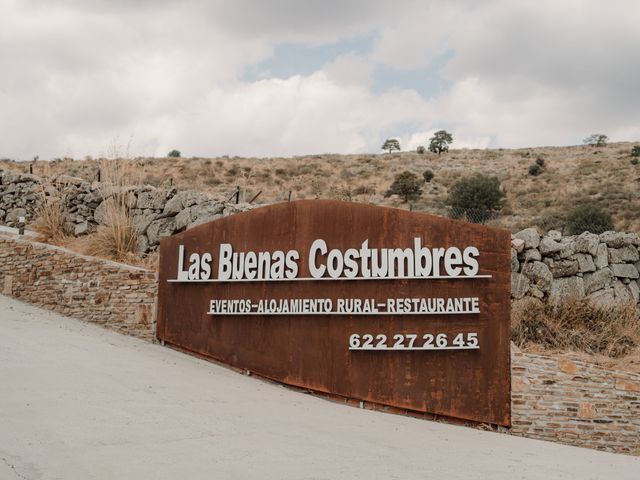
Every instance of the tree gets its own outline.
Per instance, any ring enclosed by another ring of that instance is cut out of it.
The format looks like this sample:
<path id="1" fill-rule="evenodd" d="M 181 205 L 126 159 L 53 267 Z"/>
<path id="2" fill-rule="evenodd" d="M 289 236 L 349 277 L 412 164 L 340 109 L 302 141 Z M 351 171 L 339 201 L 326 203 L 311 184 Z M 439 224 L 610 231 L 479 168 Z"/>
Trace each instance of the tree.
<path id="1" fill-rule="evenodd" d="M 385 198 L 395 194 L 403 197 L 405 203 L 412 199 L 418 198 L 421 194 L 420 182 L 416 174 L 408 171 L 404 171 L 396 176 L 388 191 L 385 194 Z"/>
<path id="2" fill-rule="evenodd" d="M 591 233 L 599 234 L 614 229 L 614 225 L 610 214 L 594 203 L 586 203 L 576 207 L 569 212 L 567 216 L 567 225 L 571 235 L 578 235 L 587 231 Z"/>
<path id="3" fill-rule="evenodd" d="M 426 151 L 425 147 L 421 145 L 417 147 L 416 152 L 419 154 L 424 154 Z"/>
<path id="4" fill-rule="evenodd" d="M 502 208 L 503 200 L 505 196 L 500 187 L 500 183 L 498 177 L 479 174 L 477 175 L 464 178 L 455 183 L 451 189 L 446 203 L 450 206 L 450 216 L 454 218 L 462 218 L 466 217 L 468 221 L 476 223 L 484 223 Z"/>
<path id="5" fill-rule="evenodd" d="M 584 145 L 585 144 L 590 145 L 597 147 L 601 147 L 606 145 L 608 140 L 608 136 L 604 134 L 598 133 L 591 135 L 583 140 Z"/>
<path id="6" fill-rule="evenodd" d="M 167 155 L 168 157 L 172 157 L 177 158 L 181 157 L 181 153 L 179 150 L 173 149 Z"/>
<path id="7" fill-rule="evenodd" d="M 385 141 L 382 146 L 381 149 L 386 150 L 390 153 L 395 150 L 396 151 L 400 151 L 400 144 L 399 140 L 392 138 L 386 140 Z"/>
<path id="8" fill-rule="evenodd" d="M 428 150 L 439 155 L 444 152 L 448 152 L 449 146 L 453 141 L 453 137 L 450 133 L 445 130 L 438 131 L 431 137 Z"/>

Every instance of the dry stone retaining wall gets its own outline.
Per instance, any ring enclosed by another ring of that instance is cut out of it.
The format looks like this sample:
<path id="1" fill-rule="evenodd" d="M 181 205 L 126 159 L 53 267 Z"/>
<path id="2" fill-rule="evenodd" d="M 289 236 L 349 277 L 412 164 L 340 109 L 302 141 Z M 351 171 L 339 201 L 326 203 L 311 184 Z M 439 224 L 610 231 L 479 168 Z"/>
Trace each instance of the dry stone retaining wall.
<path id="1" fill-rule="evenodd" d="M 109 261 L 81 255 L 58 247 L 0 234 L 0 286 L 2 293 L 84 321 L 95 323 L 116 331 L 151 341 L 155 338 L 155 326 L 154 307 L 157 294 L 157 281 L 155 272 Z"/>
<path id="2" fill-rule="evenodd" d="M 542 236 L 535 228 L 529 228 L 512 235 L 512 276 L 511 289 L 512 298 L 519 299 L 528 296 L 555 303 L 562 302 L 569 298 L 578 299 L 586 297 L 594 303 L 601 306 L 609 306 L 615 303 L 635 302 L 640 302 L 640 289 L 638 284 L 640 264 L 640 238 L 636 233 L 606 232 L 599 235 L 586 232 L 577 236 L 563 236 L 557 231 L 551 231 Z"/>
<path id="3" fill-rule="evenodd" d="M 62 202 L 65 221 L 65 230 L 69 235 L 79 236 L 93 232 L 102 224 L 106 223 L 106 210 L 103 195 L 104 187 L 96 182 L 90 183 L 78 178 L 61 175 L 48 179 L 41 178 L 30 174 L 22 174 L 0 169 L 0 223 L 14 227 L 19 217 L 24 217 L 29 223 L 36 216 L 38 206 L 49 200 L 58 199 Z M 146 185 L 126 187 L 126 201 L 134 225 L 138 232 L 136 246 L 138 253 L 143 254 L 157 249 L 160 239 L 199 224 L 251 208 L 246 204 L 234 204 L 219 198 L 213 198 L 203 193 L 194 191 L 179 191 L 174 188 L 162 189 Z"/>
<path id="4" fill-rule="evenodd" d="M 603 369 L 595 365 L 578 360 L 572 355 L 553 357 L 522 353 L 512 347 L 512 434 L 526 437 L 559 442 L 572 445 L 625 454 L 640 455 L 640 374 Z"/>

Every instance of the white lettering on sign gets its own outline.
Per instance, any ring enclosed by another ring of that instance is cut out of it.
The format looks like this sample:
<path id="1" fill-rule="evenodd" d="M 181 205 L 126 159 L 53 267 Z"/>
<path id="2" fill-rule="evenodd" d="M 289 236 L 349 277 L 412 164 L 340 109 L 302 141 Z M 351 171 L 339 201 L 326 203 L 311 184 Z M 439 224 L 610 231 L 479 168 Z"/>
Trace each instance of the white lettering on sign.
<path id="1" fill-rule="evenodd" d="M 192 253 L 189 258 L 189 265 L 187 269 L 184 268 L 184 261 L 185 255 L 184 250 L 184 246 L 180 244 L 179 248 L 178 271 L 177 277 L 179 281 L 197 281 L 206 280 L 211 277 L 211 269 L 212 255 L 208 252 L 201 255 L 197 253 Z"/>
<path id="2" fill-rule="evenodd" d="M 217 260 L 217 278 L 211 278 L 212 273 L 213 257 L 211 253 L 192 253 L 188 258 L 188 268 L 185 264 L 186 254 L 183 244 L 179 246 L 178 259 L 178 271 L 176 279 L 168 280 L 175 282 L 210 282 L 316 280 L 420 279 L 457 278 L 490 278 L 491 275 L 479 275 L 479 250 L 473 246 L 468 246 L 462 249 L 454 246 L 446 248 L 431 248 L 422 246 L 422 238 L 413 238 L 413 248 L 370 248 L 368 239 L 363 241 L 359 248 L 349 248 L 344 251 L 336 248 L 330 249 L 325 240 L 321 239 L 314 240 L 309 248 L 308 265 L 310 277 L 298 277 L 300 255 L 297 250 L 282 251 L 236 252 L 230 243 L 220 244 Z"/>
<path id="3" fill-rule="evenodd" d="M 334 303 L 331 299 L 313 298 L 263 299 L 256 301 L 249 299 L 210 299 L 208 315 L 244 315 L 261 314 L 265 315 L 298 314 L 315 314 L 319 313 L 353 315 L 393 315 L 397 314 L 410 315 L 457 314 L 480 314 L 479 297 L 465 297 L 445 298 L 437 297 L 435 298 L 409 298 L 387 299 L 381 302 L 371 298 L 338 298 Z"/>

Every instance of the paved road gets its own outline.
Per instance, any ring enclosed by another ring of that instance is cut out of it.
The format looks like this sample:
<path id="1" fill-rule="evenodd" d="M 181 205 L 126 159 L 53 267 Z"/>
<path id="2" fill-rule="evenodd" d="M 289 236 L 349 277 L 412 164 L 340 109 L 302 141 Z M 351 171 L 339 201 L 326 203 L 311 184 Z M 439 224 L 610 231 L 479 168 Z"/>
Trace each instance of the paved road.
<path id="1" fill-rule="evenodd" d="M 32 307 L 0 296 L 0 479 L 389 479 L 617 479 L 640 479 L 640 458 L 610 454 L 358 409 L 332 403 L 252 378 L 156 345 L 152 345 Z"/>

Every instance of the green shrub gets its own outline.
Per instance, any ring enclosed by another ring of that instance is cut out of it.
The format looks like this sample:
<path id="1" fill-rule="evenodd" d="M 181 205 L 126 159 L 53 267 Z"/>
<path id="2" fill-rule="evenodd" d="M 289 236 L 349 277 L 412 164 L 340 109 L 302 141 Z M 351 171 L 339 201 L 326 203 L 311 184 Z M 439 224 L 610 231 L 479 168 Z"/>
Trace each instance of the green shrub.
<path id="1" fill-rule="evenodd" d="M 535 160 L 535 165 L 536 163 L 539 167 L 543 167 L 545 166 L 545 162 L 544 158 L 540 157 L 539 157 Z"/>
<path id="2" fill-rule="evenodd" d="M 386 198 L 392 195 L 398 195 L 403 197 L 405 202 L 407 202 L 420 196 L 422 192 L 420 187 L 420 183 L 416 174 L 408 171 L 404 171 L 396 176 L 388 191 L 384 194 Z"/>
<path id="3" fill-rule="evenodd" d="M 528 171 L 529 175 L 533 176 L 537 176 L 542 173 L 542 168 L 539 164 L 535 163 L 531 165 L 530 164 Z"/>
<path id="4" fill-rule="evenodd" d="M 633 165 L 637 165 L 639 162 L 638 158 L 634 157 L 630 160 L 630 163 Z"/>
<path id="5" fill-rule="evenodd" d="M 434 178 L 434 174 L 432 170 L 428 169 L 423 172 L 423 178 L 426 183 L 429 183 Z"/>
<path id="6" fill-rule="evenodd" d="M 640 145 L 637 145 L 633 147 L 631 151 L 631 156 L 634 157 L 640 157 Z"/>
<path id="7" fill-rule="evenodd" d="M 167 155 L 167 157 L 170 157 L 177 158 L 181 157 L 181 153 L 179 150 L 173 149 L 175 150 L 171 150 Z"/>
<path id="8" fill-rule="evenodd" d="M 419 154 L 425 154 L 426 150 L 424 146 L 423 147 L 422 145 L 417 147 L 416 152 Z"/>
<path id="9" fill-rule="evenodd" d="M 567 226 L 571 235 L 577 235 L 586 231 L 597 234 L 607 231 L 613 230 L 614 226 L 612 218 L 610 214 L 597 205 L 592 203 L 587 203 L 576 207 L 567 214 Z"/>
<path id="10" fill-rule="evenodd" d="M 500 182 L 497 177 L 479 174 L 464 178 L 455 183 L 451 189 L 446 203 L 450 206 L 450 215 L 454 218 L 460 218 L 465 217 L 470 221 L 477 223 L 483 223 L 494 215 L 499 212 L 503 205 L 504 194 L 500 187 Z"/>

